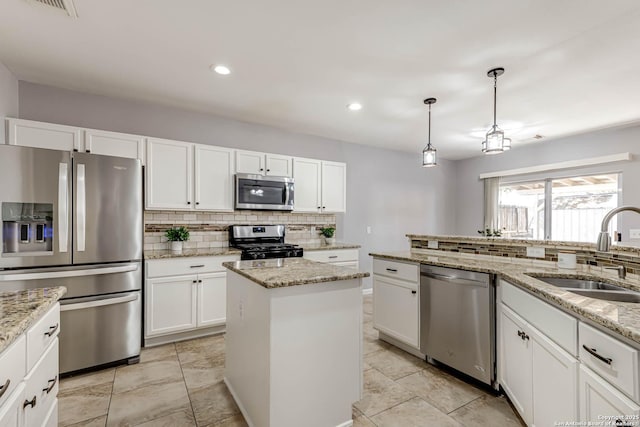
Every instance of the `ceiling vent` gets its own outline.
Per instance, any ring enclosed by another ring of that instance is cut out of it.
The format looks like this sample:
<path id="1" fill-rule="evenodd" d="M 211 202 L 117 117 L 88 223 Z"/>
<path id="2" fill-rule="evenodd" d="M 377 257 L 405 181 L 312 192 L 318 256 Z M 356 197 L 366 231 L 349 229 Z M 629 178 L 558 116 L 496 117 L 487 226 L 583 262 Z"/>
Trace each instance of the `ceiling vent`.
<path id="1" fill-rule="evenodd" d="M 77 10 L 72 0 L 33 0 L 38 3 L 39 3 L 59 9 L 63 11 L 73 18 L 78 18 Z"/>

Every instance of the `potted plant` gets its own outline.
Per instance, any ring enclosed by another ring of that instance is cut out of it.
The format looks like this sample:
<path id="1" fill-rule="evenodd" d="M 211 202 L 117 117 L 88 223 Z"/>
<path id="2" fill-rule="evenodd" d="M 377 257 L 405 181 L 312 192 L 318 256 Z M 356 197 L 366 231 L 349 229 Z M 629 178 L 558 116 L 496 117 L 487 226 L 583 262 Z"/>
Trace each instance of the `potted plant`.
<path id="1" fill-rule="evenodd" d="M 165 235 L 170 243 L 170 248 L 172 252 L 177 253 L 182 253 L 183 247 L 183 242 L 189 240 L 189 232 L 186 227 L 182 226 L 179 227 L 171 228 L 166 231 Z"/>
<path id="2" fill-rule="evenodd" d="M 320 233 L 324 236 L 325 242 L 325 243 L 330 245 L 335 243 L 334 232 L 335 234 L 335 227 L 324 227 L 320 229 Z"/>

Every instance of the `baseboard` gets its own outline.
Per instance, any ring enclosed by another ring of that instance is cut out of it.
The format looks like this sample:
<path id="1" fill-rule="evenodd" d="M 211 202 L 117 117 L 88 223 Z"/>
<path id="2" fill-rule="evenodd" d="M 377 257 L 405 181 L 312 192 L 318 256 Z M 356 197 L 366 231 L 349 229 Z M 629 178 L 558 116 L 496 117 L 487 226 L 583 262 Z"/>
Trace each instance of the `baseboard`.
<path id="1" fill-rule="evenodd" d="M 362 290 L 362 294 L 365 295 L 371 295 L 373 293 L 373 289 L 371 288 L 363 288 Z"/>
<path id="2" fill-rule="evenodd" d="M 236 393 L 232 386 L 230 384 L 225 376 L 223 380 L 234 400 L 243 416 L 246 422 L 249 427 L 254 427 L 255 425 L 249 417 L 247 412 L 242 403 L 238 398 Z"/>
<path id="3" fill-rule="evenodd" d="M 144 347 L 152 347 L 170 343 L 188 340 L 213 335 L 224 333 L 226 330 L 226 325 L 223 325 L 188 331 L 183 332 L 151 337 L 145 337 L 144 342 Z"/>
<path id="4" fill-rule="evenodd" d="M 349 420 L 342 423 L 335 427 L 349 427 L 353 426 L 353 420 Z"/>
<path id="5" fill-rule="evenodd" d="M 411 354 L 421 359 L 425 360 L 426 355 L 422 354 L 419 350 L 412 347 L 394 338 L 387 335 L 382 332 L 378 331 L 379 339 L 395 346 L 406 352 Z"/>

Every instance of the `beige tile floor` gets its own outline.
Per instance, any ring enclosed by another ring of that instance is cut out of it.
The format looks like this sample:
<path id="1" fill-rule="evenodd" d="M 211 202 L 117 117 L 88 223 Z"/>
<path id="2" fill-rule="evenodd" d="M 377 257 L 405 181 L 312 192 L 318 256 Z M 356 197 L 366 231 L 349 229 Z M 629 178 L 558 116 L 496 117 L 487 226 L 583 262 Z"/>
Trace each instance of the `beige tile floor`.
<path id="1" fill-rule="evenodd" d="M 107 369 L 92 373 L 63 379 L 60 384 L 59 403 L 59 421 L 61 426 L 156 426 L 160 427 L 189 426 L 234 427 L 247 425 L 223 382 L 224 360 L 224 336 L 220 335 L 146 349 L 142 351 L 140 364 Z M 523 426 L 504 397 L 496 397 L 377 339 L 377 333 L 372 326 L 372 311 L 371 296 L 364 299 L 364 382 L 363 399 L 354 405 L 353 414 L 355 427 L 404 427 L 453 426 L 481 427 Z"/>

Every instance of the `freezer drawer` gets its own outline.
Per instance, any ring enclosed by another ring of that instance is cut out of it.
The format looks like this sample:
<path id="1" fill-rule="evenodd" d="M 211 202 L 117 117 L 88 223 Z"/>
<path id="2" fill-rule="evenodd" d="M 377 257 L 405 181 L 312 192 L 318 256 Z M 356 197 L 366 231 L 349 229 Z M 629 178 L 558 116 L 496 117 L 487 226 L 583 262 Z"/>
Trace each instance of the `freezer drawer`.
<path id="1" fill-rule="evenodd" d="M 61 300 L 61 322 L 63 326 L 59 335 L 60 345 L 60 373 L 66 373 L 103 364 L 139 356 L 141 344 L 141 291 L 130 292 L 83 298 Z"/>

